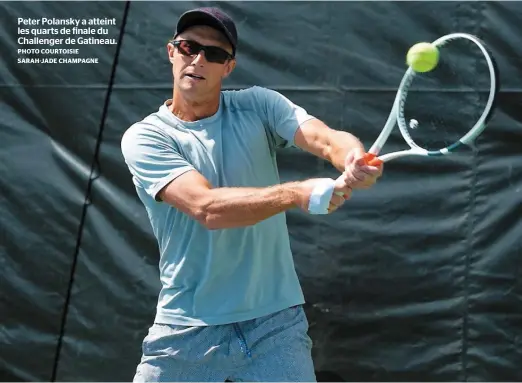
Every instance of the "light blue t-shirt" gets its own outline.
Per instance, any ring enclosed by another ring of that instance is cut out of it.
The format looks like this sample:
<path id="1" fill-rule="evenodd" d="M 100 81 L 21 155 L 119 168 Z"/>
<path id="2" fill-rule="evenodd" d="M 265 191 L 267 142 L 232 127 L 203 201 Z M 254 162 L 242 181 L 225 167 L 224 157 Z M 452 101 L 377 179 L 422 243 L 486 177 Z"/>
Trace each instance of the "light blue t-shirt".
<path id="1" fill-rule="evenodd" d="M 159 246 L 160 256 L 159 268 L 162 287 L 159 296 L 155 321 L 161 323 L 202 326 L 232 323 L 260 317 L 305 302 L 295 269 L 284 212 L 252 226 L 218 230 L 208 230 L 197 221 L 173 207 L 157 200 L 157 193 L 170 182 L 187 171 L 195 169 L 208 179 L 213 187 L 266 187 L 280 183 L 275 148 L 294 146 L 294 135 L 299 125 L 312 118 L 306 111 L 275 91 L 258 86 L 237 91 L 222 91 L 219 110 L 215 115 L 195 122 L 183 122 L 168 110 L 169 99 L 157 111 L 131 126 L 123 135 L 121 146 L 125 161 L 129 168 L 138 195 L 146 209 Z"/>

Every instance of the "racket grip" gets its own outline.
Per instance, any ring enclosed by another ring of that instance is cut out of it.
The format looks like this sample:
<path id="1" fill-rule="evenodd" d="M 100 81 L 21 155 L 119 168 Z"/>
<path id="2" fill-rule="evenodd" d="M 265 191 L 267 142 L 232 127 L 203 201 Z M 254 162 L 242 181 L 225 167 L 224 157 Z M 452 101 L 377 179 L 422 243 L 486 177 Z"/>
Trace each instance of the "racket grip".
<path id="1" fill-rule="evenodd" d="M 383 165 L 383 161 L 378 158 L 375 154 L 371 153 L 365 153 L 364 158 L 367 165 L 374 166 L 380 166 L 382 163 Z"/>

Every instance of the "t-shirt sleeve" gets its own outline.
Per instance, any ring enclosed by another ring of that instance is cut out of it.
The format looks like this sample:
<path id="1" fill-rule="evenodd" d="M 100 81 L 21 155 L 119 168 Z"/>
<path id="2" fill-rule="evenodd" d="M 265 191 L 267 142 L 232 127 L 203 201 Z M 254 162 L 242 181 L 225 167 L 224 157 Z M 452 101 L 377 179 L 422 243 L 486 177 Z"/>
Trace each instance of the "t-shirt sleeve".
<path id="1" fill-rule="evenodd" d="M 294 138 L 296 132 L 300 125 L 307 121 L 316 118 L 311 115 L 302 107 L 294 103 L 278 92 L 270 89 L 259 87 L 254 87 L 256 94 L 257 101 L 260 105 L 265 122 L 274 141 L 276 147 L 288 147 L 295 146 Z"/>
<path id="2" fill-rule="evenodd" d="M 173 139 L 159 130 L 149 125 L 141 123 L 137 123 L 129 128 L 124 134 L 121 141 L 121 148 L 124 159 L 132 176 L 135 186 L 141 188 L 156 201 L 161 201 L 157 195 L 166 185 L 187 171 L 196 169 L 182 156 Z"/>

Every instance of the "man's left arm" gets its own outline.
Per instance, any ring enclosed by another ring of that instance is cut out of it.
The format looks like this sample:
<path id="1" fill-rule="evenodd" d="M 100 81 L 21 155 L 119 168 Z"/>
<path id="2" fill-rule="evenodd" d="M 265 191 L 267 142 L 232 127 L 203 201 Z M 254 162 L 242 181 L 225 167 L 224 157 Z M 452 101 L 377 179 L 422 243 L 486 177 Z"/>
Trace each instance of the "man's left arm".
<path id="1" fill-rule="evenodd" d="M 370 175 L 374 179 L 375 169 L 368 170 L 363 157 L 365 151 L 361 142 L 353 135 L 349 133 L 332 129 L 319 119 L 311 115 L 302 107 L 295 104 L 278 92 L 260 87 L 255 87 L 251 90 L 257 99 L 260 112 L 268 128 L 275 147 L 282 147 L 295 146 L 301 149 L 328 161 L 338 170 L 342 173 L 346 171 L 345 166 L 350 163 L 350 173 L 357 173 L 361 171 Z M 376 180 L 369 179 L 369 185 Z M 363 187 L 367 184 L 364 180 Z M 357 169 L 351 169 L 354 165 Z M 363 174 L 361 178 L 367 178 Z"/>
<path id="2" fill-rule="evenodd" d="M 323 122 L 317 118 L 313 118 L 300 125 L 296 132 L 294 139 L 295 145 L 303 150 L 328 161 L 340 172 L 344 172 L 345 168 L 345 160 L 349 152 L 355 149 L 359 149 L 365 151 L 363 144 L 357 137 L 347 132 L 335 130 L 329 127 Z"/>

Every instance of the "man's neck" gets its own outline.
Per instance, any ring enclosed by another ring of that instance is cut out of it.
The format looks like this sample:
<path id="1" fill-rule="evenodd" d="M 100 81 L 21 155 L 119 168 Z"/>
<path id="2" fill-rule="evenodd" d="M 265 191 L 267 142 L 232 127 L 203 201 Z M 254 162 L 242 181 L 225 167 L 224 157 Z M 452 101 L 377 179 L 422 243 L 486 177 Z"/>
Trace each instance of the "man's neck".
<path id="1" fill-rule="evenodd" d="M 195 121 L 210 117 L 218 112 L 220 100 L 220 93 L 211 98 L 196 101 L 194 100 L 188 100 L 182 96 L 179 92 L 174 91 L 171 105 L 169 106 L 169 110 L 180 119 L 184 121 Z"/>

